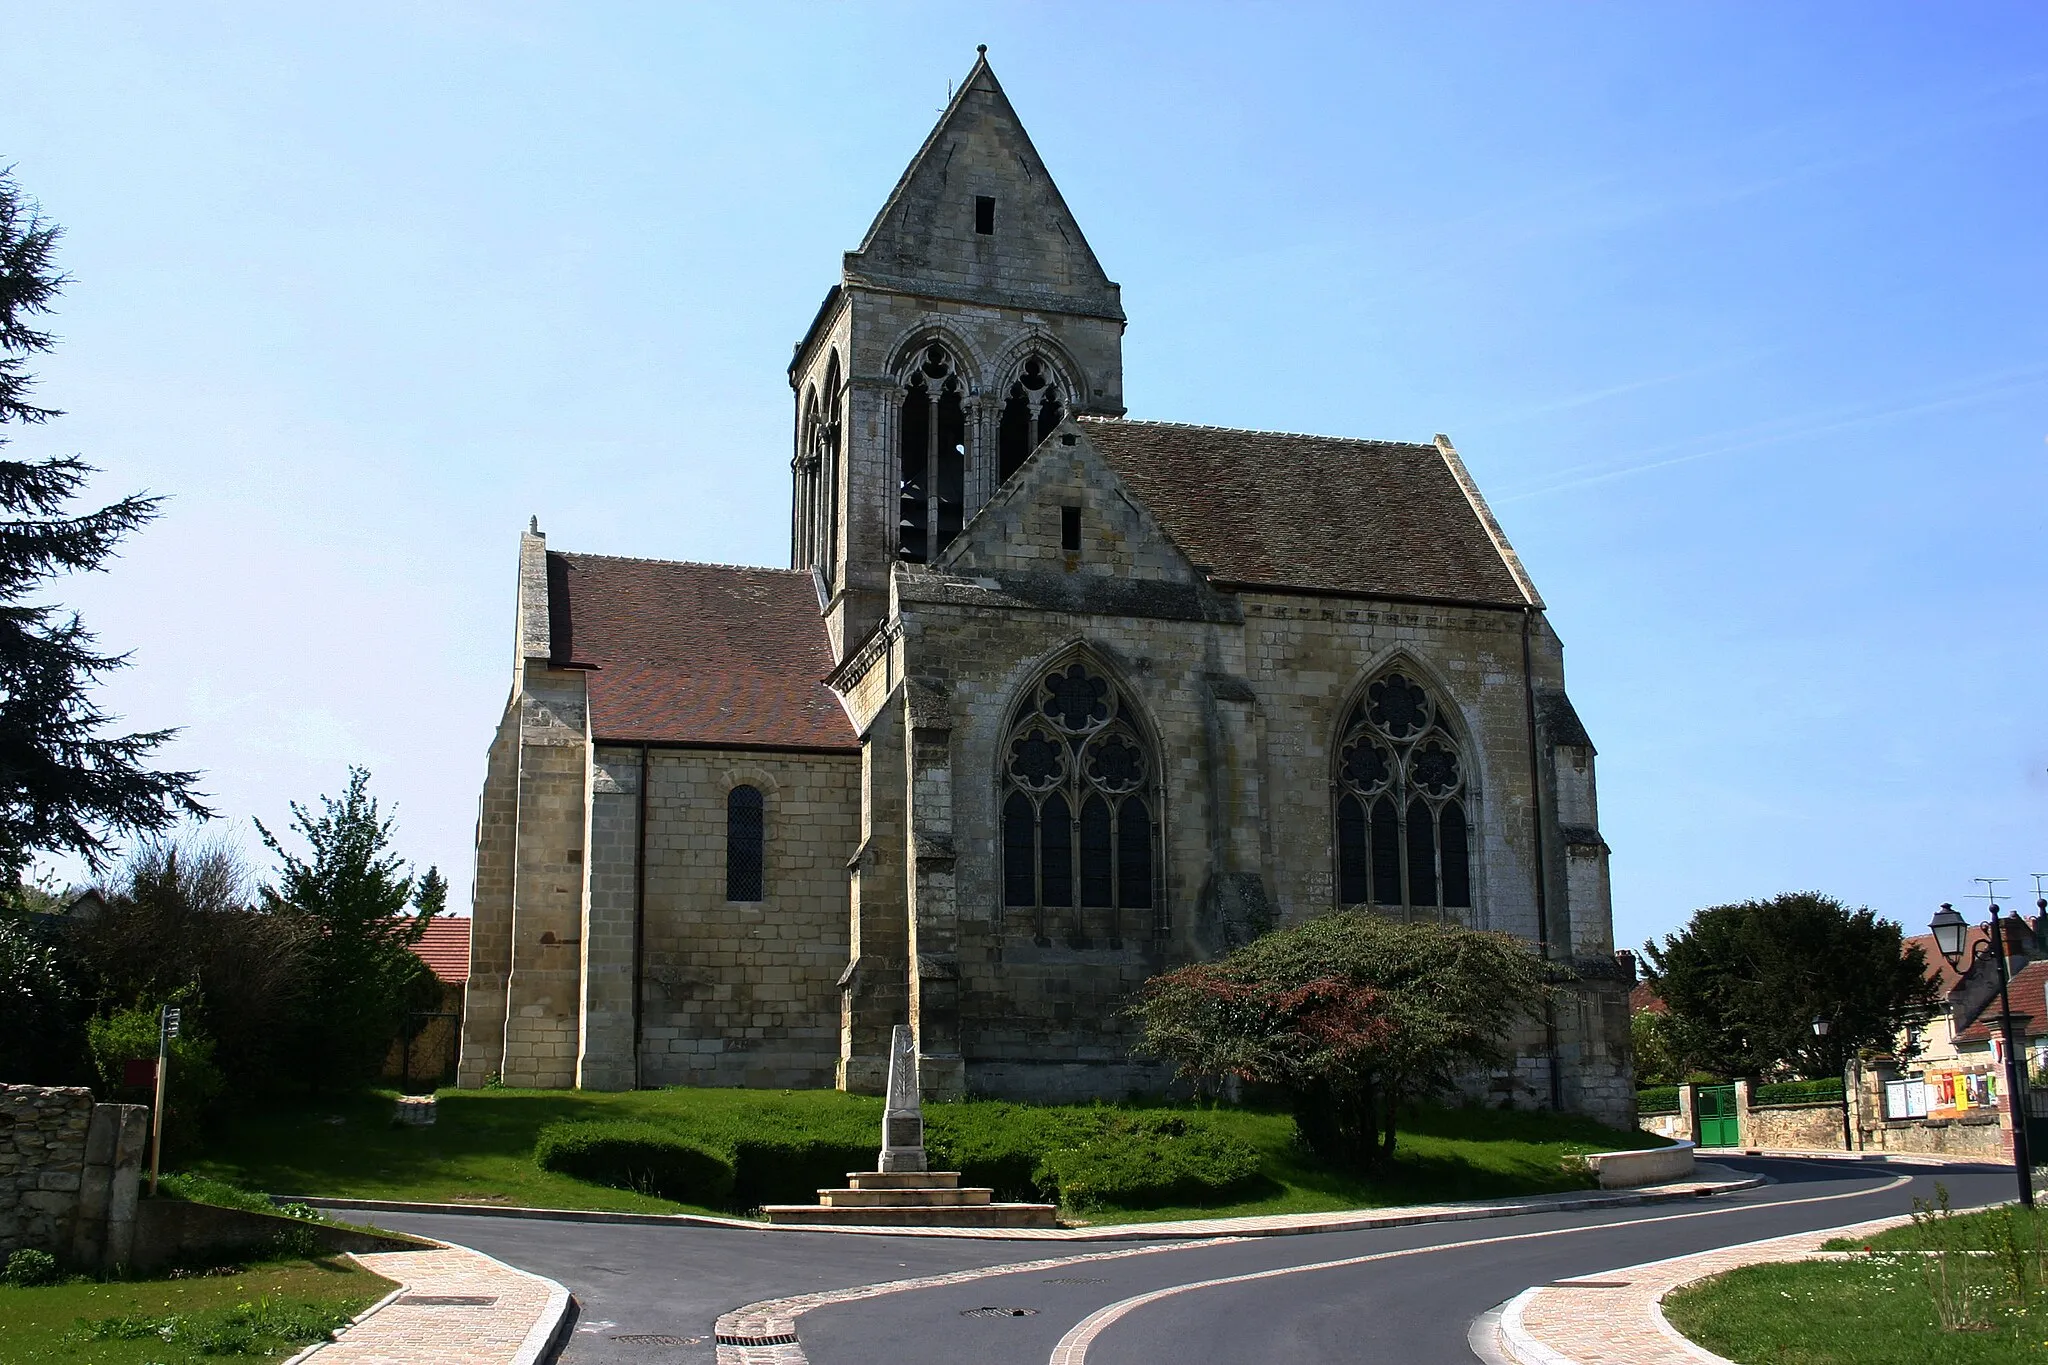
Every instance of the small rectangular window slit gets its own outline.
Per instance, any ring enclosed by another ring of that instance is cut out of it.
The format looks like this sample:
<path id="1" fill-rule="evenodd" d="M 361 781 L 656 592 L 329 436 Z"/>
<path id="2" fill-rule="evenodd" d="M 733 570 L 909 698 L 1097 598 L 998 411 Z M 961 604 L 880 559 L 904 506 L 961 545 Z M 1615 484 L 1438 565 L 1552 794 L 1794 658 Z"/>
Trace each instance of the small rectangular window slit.
<path id="1" fill-rule="evenodd" d="M 1081 508 L 1077 506 L 1062 506 L 1061 511 L 1061 531 L 1063 551 L 1070 554 L 1078 554 L 1081 548 Z"/>
<path id="2" fill-rule="evenodd" d="M 980 235 L 992 235 L 995 230 L 995 215 L 996 199 L 991 196 L 976 196 L 974 201 L 975 211 L 975 232 Z"/>

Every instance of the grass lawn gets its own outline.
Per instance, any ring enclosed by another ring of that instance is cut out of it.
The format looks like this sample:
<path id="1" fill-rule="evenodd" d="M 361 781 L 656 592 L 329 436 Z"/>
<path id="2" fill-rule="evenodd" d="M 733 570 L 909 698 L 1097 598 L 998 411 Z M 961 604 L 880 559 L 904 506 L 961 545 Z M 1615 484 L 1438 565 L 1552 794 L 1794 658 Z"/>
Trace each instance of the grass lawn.
<path id="1" fill-rule="evenodd" d="M 33 1288 L 0 1285 L 0 1353 L 10 1365 L 33 1365 L 40 1362 L 88 1362 L 92 1365 L 193 1365 L 220 1360 L 282 1358 L 323 1337 L 396 1286 L 341 1259 L 289 1259 L 251 1264 L 234 1275 L 136 1281 L 79 1281 Z"/>
<path id="2" fill-rule="evenodd" d="M 192 1171 L 253 1189 L 283 1194 L 651 1212 L 715 1212 L 541 1171 L 530 1156 L 538 1129 L 555 1120 L 626 1119 L 704 1131 L 812 1132 L 860 1148 L 878 1148 L 882 1101 L 836 1091 L 666 1090 L 617 1093 L 501 1090 L 441 1091 L 436 1125 L 404 1128 L 391 1123 L 393 1097 L 380 1093 L 258 1113 L 224 1124 Z M 1428 1111 L 1416 1116 L 1400 1137 L 1396 1160 L 1382 1178 L 1368 1180 L 1315 1168 L 1294 1149 L 1292 1119 L 1284 1113 L 1219 1109 L 1200 1112 L 1217 1130 L 1250 1145 L 1261 1154 L 1264 1183 L 1254 1197 L 1226 1207 L 1095 1210 L 1086 1220 L 1103 1223 L 1242 1214 L 1289 1213 L 1529 1194 L 1591 1187 L 1590 1175 L 1564 1166 L 1564 1158 L 1593 1151 L 1663 1145 L 1654 1134 L 1624 1133 L 1573 1116 L 1476 1110 Z M 988 1130 L 1007 1115 L 1031 1120 L 1022 1107 L 972 1103 L 928 1106 L 927 1122 L 934 1141 L 948 1130 Z"/>
<path id="3" fill-rule="evenodd" d="M 1995 1325 L 1986 1330 L 1952 1331 L 1941 1329 L 1916 1257 L 1880 1254 L 1851 1260 L 1747 1267 L 1670 1295 L 1663 1308 L 1673 1326 L 1697 1343 L 1743 1365 L 2012 1365 L 2016 1362 L 2048 1361 L 2048 1330 L 2039 1308 L 2016 1317 L 2011 1310 L 1992 1309 Z"/>
<path id="4" fill-rule="evenodd" d="M 2008 1230 L 2021 1246 L 2031 1249 L 2048 1249 L 2048 1209 L 2027 1210 L 2014 1205 L 1993 1208 L 1897 1226 L 1873 1238 L 1856 1240 L 1834 1239 L 1826 1244 L 1826 1249 L 1855 1251 L 1867 1248 L 1879 1252 L 1936 1249 L 1944 1246 L 1994 1252 L 2006 1244 Z"/>

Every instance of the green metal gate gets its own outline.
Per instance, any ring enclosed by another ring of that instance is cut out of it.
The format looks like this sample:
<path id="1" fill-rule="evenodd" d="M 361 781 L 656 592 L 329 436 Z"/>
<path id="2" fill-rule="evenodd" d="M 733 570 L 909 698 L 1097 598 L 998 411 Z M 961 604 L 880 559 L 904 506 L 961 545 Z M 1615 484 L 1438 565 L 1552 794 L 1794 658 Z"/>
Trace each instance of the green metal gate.
<path id="1" fill-rule="evenodd" d="M 1696 1092 L 1696 1112 L 1700 1147 L 1736 1147 L 1740 1140 L 1735 1085 L 1722 1086 L 1700 1087 Z"/>

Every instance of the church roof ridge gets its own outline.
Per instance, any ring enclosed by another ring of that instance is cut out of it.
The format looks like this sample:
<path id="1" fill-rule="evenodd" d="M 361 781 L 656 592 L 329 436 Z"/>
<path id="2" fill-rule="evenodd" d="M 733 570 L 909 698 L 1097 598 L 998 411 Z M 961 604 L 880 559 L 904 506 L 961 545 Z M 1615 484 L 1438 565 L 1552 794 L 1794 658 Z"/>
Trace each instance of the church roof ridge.
<path id="1" fill-rule="evenodd" d="M 793 575 L 808 578 L 810 571 L 767 566 L 708 561 L 661 559 L 642 556 L 628 556 L 569 550 L 551 549 L 548 553 L 565 555 L 577 559 L 593 559 L 674 567 L 760 572 L 781 575 Z"/>
<path id="2" fill-rule="evenodd" d="M 1268 429 L 1245 428 L 1214 424 L 1194 423 L 1155 419 L 1136 419 L 1095 414 L 1076 414 L 1073 420 L 1083 423 L 1132 427 L 1163 427 L 1241 435 L 1279 437 L 1383 446 L 1406 446 L 1421 449 L 1434 449 L 1434 443 Z"/>

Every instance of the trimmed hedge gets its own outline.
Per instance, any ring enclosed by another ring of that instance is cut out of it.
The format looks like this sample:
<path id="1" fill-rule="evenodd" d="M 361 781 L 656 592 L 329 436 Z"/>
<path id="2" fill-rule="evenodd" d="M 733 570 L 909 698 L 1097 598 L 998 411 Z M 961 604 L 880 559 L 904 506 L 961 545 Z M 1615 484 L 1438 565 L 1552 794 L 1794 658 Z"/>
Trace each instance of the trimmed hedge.
<path id="1" fill-rule="evenodd" d="M 1751 1102 L 1754 1106 L 1777 1105 L 1799 1105 L 1829 1103 L 1839 1104 L 1844 1098 L 1843 1082 L 1839 1077 L 1818 1080 L 1779 1082 L 1757 1085 L 1752 1089 Z"/>
<path id="2" fill-rule="evenodd" d="M 1680 1086 L 1661 1086 L 1639 1089 L 1636 1098 L 1636 1107 L 1639 1115 L 1654 1115 L 1680 1112 Z"/>
<path id="3" fill-rule="evenodd" d="M 735 1166 L 726 1153 L 650 1123 L 600 1121 L 550 1124 L 539 1132 L 533 1154 L 539 1168 L 617 1188 L 632 1189 L 679 1202 L 713 1207 L 724 1206 L 734 1194 Z"/>
<path id="4" fill-rule="evenodd" d="M 1040 1189 L 1071 1209 L 1084 1210 L 1109 1206 L 1128 1208 L 1227 1203 L 1250 1190 L 1260 1180 L 1260 1157 L 1251 1147 L 1178 1115 L 1138 1117 L 1118 1115 L 1103 1123 L 1097 1133 L 1078 1144 L 1046 1153 L 1036 1172 Z"/>
<path id="5" fill-rule="evenodd" d="M 735 1177 L 730 1199 L 733 1208 L 744 1210 L 767 1204 L 809 1204 L 817 1201 L 820 1189 L 845 1187 L 848 1173 L 874 1168 L 880 1149 L 879 1134 L 863 1141 L 789 1133 L 740 1137 L 729 1146 Z"/>

